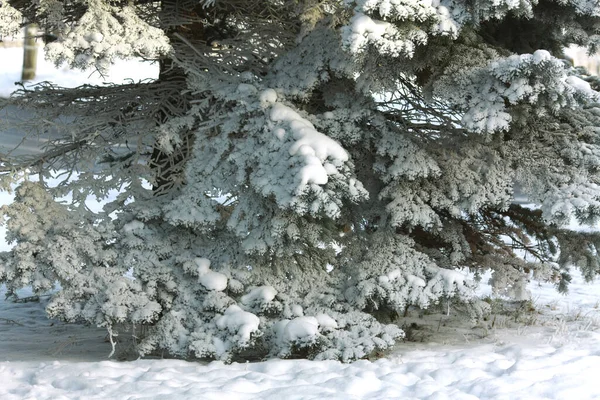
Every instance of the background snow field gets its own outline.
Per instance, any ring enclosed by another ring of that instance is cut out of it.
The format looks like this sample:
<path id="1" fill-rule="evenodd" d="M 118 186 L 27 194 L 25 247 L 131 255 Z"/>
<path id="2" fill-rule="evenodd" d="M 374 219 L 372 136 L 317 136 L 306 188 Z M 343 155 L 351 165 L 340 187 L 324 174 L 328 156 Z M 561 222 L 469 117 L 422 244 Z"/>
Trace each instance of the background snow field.
<path id="1" fill-rule="evenodd" d="M 36 78 L 25 85 L 48 81 L 58 86 L 67 87 L 75 87 L 85 84 L 100 84 L 107 82 L 119 84 L 128 82 L 132 80 L 136 81 L 145 79 L 158 77 L 158 64 L 139 60 L 118 60 L 107 74 L 103 75 L 94 70 L 72 70 L 65 67 L 56 68 L 54 64 L 44 59 L 44 53 L 40 47 L 38 53 Z M 7 97 L 14 91 L 21 87 L 15 83 L 21 81 L 21 76 L 23 60 L 23 48 L 17 47 L 0 48 L 2 63 L 0 70 L 0 97 Z"/>
<path id="2" fill-rule="evenodd" d="M 530 283 L 536 311 L 531 313 L 536 320 L 534 325 L 496 320 L 496 327 L 473 327 L 464 322 L 453 325 L 452 317 L 438 314 L 422 317 L 419 329 L 430 332 L 425 343 L 403 343 L 383 359 L 346 364 L 332 361 L 282 360 L 225 365 L 221 362 L 210 363 L 149 359 L 119 362 L 106 360 L 110 349 L 105 330 L 61 323 L 46 319 L 44 312 L 45 297 L 39 302 L 14 303 L 4 300 L 5 288 L 0 289 L 0 399 L 220 399 L 470 399 L 600 399 L 600 389 L 597 384 L 600 361 L 600 282 L 586 285 L 580 275 L 574 274 L 570 298 L 558 295 L 551 284 Z M 439 319 L 444 318 L 444 327 L 438 328 Z M 28 291 L 21 291 L 20 297 L 29 295 Z M 482 294 L 490 288 L 483 285 Z"/>

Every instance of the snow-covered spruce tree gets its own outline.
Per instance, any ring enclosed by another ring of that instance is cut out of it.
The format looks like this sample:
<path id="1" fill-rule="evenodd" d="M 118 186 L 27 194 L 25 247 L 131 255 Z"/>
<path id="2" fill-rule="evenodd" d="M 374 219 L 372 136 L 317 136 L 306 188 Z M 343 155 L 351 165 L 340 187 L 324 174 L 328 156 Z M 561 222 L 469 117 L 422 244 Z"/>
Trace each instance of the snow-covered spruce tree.
<path id="1" fill-rule="evenodd" d="M 41 179 L 19 185 L 15 203 L 2 209 L 15 249 L 1 256 L 0 279 L 11 290 L 30 284 L 39 293 L 61 284 L 47 308 L 50 316 L 107 327 L 112 336 L 123 325 L 145 326 L 138 350 L 143 355 L 161 349 L 175 356 L 226 359 L 271 355 L 353 360 L 390 347 L 404 335 L 395 322 L 409 306 L 428 307 L 447 297 L 470 302 L 471 284 L 454 269 L 493 270 L 494 289 L 523 299 L 525 281 L 532 274 L 554 280 L 565 291 L 569 266 L 578 265 L 589 279 L 598 274 L 598 235 L 567 232 L 559 228 L 571 218 L 594 223 L 600 213 L 600 109 L 592 80 L 561 59 L 563 47 L 574 43 L 595 50 L 599 42 L 600 6 L 585 1 L 331 0 L 197 1 L 17 0 L 0 2 L 0 34 L 13 35 L 23 21 L 34 21 L 58 38 L 45 46 L 47 57 L 60 64 L 103 71 L 117 58 L 141 57 L 158 60 L 162 69 L 158 80 L 66 89 L 47 83 L 21 90 L 5 102 L 6 113 L 18 106 L 35 116 L 17 122 L 34 133 L 58 132 L 42 155 L 0 158 L 3 185 L 35 173 Z M 112 189 L 121 192 L 97 214 L 85 206 L 86 196 L 106 197 Z M 533 210 L 513 204 L 516 188 L 541 207 Z M 48 187 L 46 180 L 59 173 L 59 186 Z M 63 204 L 56 199 L 69 193 L 73 201 Z M 4 118 L 5 127 L 17 118 Z"/>

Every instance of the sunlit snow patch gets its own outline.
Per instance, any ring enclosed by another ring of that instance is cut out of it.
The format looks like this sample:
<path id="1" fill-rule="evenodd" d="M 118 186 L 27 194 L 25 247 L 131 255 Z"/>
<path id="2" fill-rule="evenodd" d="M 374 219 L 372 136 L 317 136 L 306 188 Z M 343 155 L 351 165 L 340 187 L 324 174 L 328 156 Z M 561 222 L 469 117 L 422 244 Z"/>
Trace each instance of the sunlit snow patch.
<path id="1" fill-rule="evenodd" d="M 249 293 L 241 297 L 241 303 L 248 305 L 252 305 L 258 303 L 267 303 L 273 300 L 278 293 L 276 289 L 271 286 L 262 286 L 251 289 Z"/>
<path id="2" fill-rule="evenodd" d="M 227 288 L 228 278 L 224 274 L 214 271 L 210 270 L 210 261 L 205 258 L 196 258 L 195 262 L 198 268 L 197 269 L 199 277 L 198 279 L 199 283 L 203 285 L 207 290 L 219 291 L 223 291 Z"/>
<path id="3" fill-rule="evenodd" d="M 301 186 L 310 183 L 325 185 L 328 181 L 328 175 L 338 174 L 335 164 L 340 164 L 348 160 L 348 154 L 339 143 L 322 133 L 317 131 L 312 123 L 301 116 L 291 108 L 280 103 L 274 103 L 270 111 L 270 119 L 274 122 L 282 123 L 287 126 L 295 141 L 289 149 L 290 156 L 299 156 L 303 158 L 304 164 L 300 172 Z M 274 133 L 280 140 L 284 139 L 286 131 L 280 126 L 275 128 Z M 261 93 L 261 99 L 272 100 L 273 96 L 265 95 L 268 91 Z M 330 162 L 325 162 L 328 158 Z"/>
<path id="4" fill-rule="evenodd" d="M 216 322 L 218 329 L 226 329 L 238 335 L 243 343 L 249 341 L 252 333 L 258 330 L 260 320 L 257 316 L 249 312 L 244 311 L 238 305 L 232 305 L 228 307 L 223 316 L 219 317 Z"/>

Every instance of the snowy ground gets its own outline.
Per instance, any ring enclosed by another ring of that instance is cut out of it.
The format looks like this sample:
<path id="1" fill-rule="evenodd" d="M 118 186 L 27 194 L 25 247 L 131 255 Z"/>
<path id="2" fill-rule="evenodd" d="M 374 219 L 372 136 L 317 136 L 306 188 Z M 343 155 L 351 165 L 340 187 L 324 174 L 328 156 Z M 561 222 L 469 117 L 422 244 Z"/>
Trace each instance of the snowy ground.
<path id="1" fill-rule="evenodd" d="M 47 297 L 39 301 L 16 303 L 4 300 L 5 287 L 0 287 L 0 399 L 270 399 L 586 399 L 600 399 L 600 387 L 597 382 L 600 365 L 600 281 L 588 285 L 575 273 L 569 298 L 559 295 L 550 284 L 530 283 L 533 302 L 513 307 L 493 299 L 494 311 L 488 320 L 474 326 L 458 317 L 455 311 L 420 315 L 415 309 L 404 319 L 411 341 L 401 344 L 384 358 L 347 364 L 298 360 L 273 360 L 257 363 L 225 365 L 219 362 L 207 363 L 152 359 L 119 362 L 106 359 L 111 349 L 104 330 L 46 320 L 44 309 Z M 8 95 L 20 73 L 18 49 L 0 49 L 0 55 L 4 61 L 0 74 L 0 95 Z M 52 69 L 49 64 L 40 62 L 40 79 L 61 80 L 62 85 L 76 85 L 103 78 Z M 121 64 L 115 70 L 115 76 L 130 77 L 132 71 L 142 70 L 130 64 Z M 12 201 L 9 194 L 0 192 L 0 205 Z M 0 230 L 0 251 L 8 248 Z M 483 297 L 489 295 L 490 287 L 483 285 L 480 292 Z M 24 298 L 32 293 L 25 290 L 18 294 Z"/>
<path id="2" fill-rule="evenodd" d="M 485 325 L 472 326 L 444 314 L 423 316 L 417 329 L 426 332 L 425 342 L 404 342 L 385 358 L 348 364 L 299 360 L 270 360 L 265 362 L 227 365 L 220 362 L 204 363 L 169 360 L 110 361 L 106 358 L 110 350 L 104 330 L 46 320 L 44 313 L 45 297 L 39 302 L 15 303 L 0 301 L 0 399 L 326 399 L 600 399 L 600 388 L 597 383 L 600 361 L 600 283 L 586 284 L 576 274 L 569 298 L 558 295 L 550 284 L 531 284 L 536 311 L 528 310 L 522 314 L 497 314 Z M 24 297 L 29 294 L 26 290 L 19 294 Z"/>

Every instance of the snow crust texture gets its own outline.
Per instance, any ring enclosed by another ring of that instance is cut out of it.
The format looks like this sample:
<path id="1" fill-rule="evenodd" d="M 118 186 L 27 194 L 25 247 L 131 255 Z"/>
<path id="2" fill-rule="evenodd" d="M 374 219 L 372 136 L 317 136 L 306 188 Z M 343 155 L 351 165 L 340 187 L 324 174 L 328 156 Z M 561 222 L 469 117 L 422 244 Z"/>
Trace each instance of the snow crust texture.
<path id="1" fill-rule="evenodd" d="M 95 399 L 106 398 L 157 399 L 173 398 L 184 399 L 304 399 L 419 399 L 448 398 L 460 400 L 489 399 L 563 399 L 567 398 L 588 399 L 597 398 L 591 385 L 596 380 L 598 355 L 576 350 L 576 345 L 558 349 L 548 345 L 525 349 L 518 345 L 496 348 L 490 344 L 473 348 L 439 351 L 426 349 L 410 352 L 400 357 L 373 362 L 361 361 L 345 365 L 334 361 L 314 362 L 310 361 L 274 360 L 256 364 L 241 364 L 225 365 L 219 361 L 204 365 L 170 360 L 154 361 L 146 360 L 124 363 L 105 361 L 97 363 L 84 363 L 54 362 L 34 364 L 4 363 L 0 365 L 1 397 L 6 400 L 33 399 Z"/>

